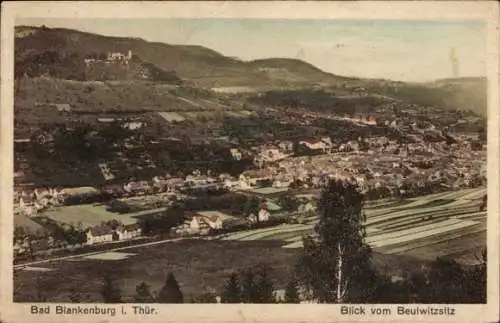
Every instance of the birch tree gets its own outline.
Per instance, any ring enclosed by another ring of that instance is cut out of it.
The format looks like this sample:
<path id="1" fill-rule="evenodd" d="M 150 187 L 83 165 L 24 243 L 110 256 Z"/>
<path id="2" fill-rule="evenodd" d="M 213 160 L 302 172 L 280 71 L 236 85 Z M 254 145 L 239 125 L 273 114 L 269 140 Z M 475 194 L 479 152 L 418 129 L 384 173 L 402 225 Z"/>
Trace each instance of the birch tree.
<path id="1" fill-rule="evenodd" d="M 304 248 L 301 253 L 297 265 L 297 278 L 310 299 L 323 303 L 341 303 L 355 301 L 359 302 L 368 300 L 374 289 L 377 277 L 370 265 L 370 247 L 364 242 L 365 233 L 364 229 L 363 200 L 363 195 L 359 193 L 356 186 L 348 182 L 336 180 L 331 182 L 323 192 L 318 205 L 319 221 L 315 229 L 317 235 L 303 238 Z"/>

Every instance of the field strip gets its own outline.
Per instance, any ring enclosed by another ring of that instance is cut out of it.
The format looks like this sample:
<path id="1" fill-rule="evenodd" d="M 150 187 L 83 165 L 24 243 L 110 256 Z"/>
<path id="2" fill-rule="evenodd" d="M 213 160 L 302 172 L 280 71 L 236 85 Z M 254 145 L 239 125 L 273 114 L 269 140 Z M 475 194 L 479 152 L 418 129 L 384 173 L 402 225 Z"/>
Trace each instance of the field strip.
<path id="1" fill-rule="evenodd" d="M 478 219 L 479 220 L 487 218 L 487 212 L 485 211 L 481 211 L 483 212 L 477 212 L 463 215 L 459 215 L 455 217 L 462 220 L 474 219 Z"/>
<path id="2" fill-rule="evenodd" d="M 389 254 L 395 254 L 402 253 L 416 249 L 427 247 L 445 242 L 456 239 L 480 233 L 486 230 L 484 227 L 478 225 L 475 227 L 466 227 L 461 229 L 454 232 L 446 232 L 442 234 L 435 235 L 432 239 L 426 238 L 418 240 L 412 241 L 412 244 L 406 244 L 399 246 L 390 246 L 383 250 L 382 252 Z"/>
<path id="3" fill-rule="evenodd" d="M 486 195 L 487 191 L 486 189 L 470 193 L 462 197 L 462 199 L 466 199 L 470 200 L 479 199 Z"/>
<path id="4" fill-rule="evenodd" d="M 401 217 L 393 221 L 387 221 L 386 220 L 387 224 L 377 224 L 377 227 L 383 230 L 389 230 L 397 228 L 404 225 L 409 225 L 420 222 L 422 217 L 432 216 L 432 219 L 441 219 L 447 217 L 454 217 L 461 214 L 471 214 L 478 209 L 475 207 L 470 207 L 466 208 L 448 210 L 444 210 L 440 212 L 431 212 L 420 214 L 411 214 L 405 217 Z"/>
<path id="5" fill-rule="evenodd" d="M 181 100 L 190 104 L 195 107 L 203 109 L 205 108 L 201 105 L 195 102 L 185 98 L 184 97 L 176 96 L 177 99 Z"/>
<path id="6" fill-rule="evenodd" d="M 296 248 L 302 248 L 303 246 L 303 242 L 301 241 L 297 241 L 292 243 L 282 246 L 284 247 L 282 248 L 291 248 L 289 249 Z"/>
<path id="7" fill-rule="evenodd" d="M 265 237 L 266 237 L 282 233 L 299 231 L 303 229 L 313 229 L 313 226 L 306 227 L 306 226 L 303 228 L 280 228 L 276 230 L 272 231 L 260 232 L 250 236 L 246 236 L 242 238 L 236 239 L 239 241 L 243 241 L 260 240 Z"/>
<path id="8" fill-rule="evenodd" d="M 451 219 L 449 220 L 444 220 L 434 223 L 425 224 L 415 227 L 386 233 L 384 230 L 382 233 L 371 237 L 368 237 L 366 241 L 370 243 L 376 242 L 382 240 L 387 240 L 407 235 L 415 234 L 424 231 L 431 229 L 437 229 L 458 223 L 463 221 L 456 219 Z"/>
<path id="9" fill-rule="evenodd" d="M 402 210 L 397 212 L 389 213 L 383 216 L 375 218 L 368 218 L 365 224 L 370 225 L 376 223 L 382 223 L 394 219 L 401 218 L 409 216 L 418 216 L 431 215 L 440 211 L 447 211 L 451 212 L 455 210 L 458 211 L 455 204 L 455 208 L 450 208 L 448 203 L 448 205 L 418 209 Z"/>
<path id="10" fill-rule="evenodd" d="M 444 232 L 457 230 L 462 228 L 471 226 L 477 224 L 476 222 L 465 221 L 461 221 L 458 223 L 450 224 L 445 227 L 440 227 L 425 231 L 421 231 L 415 234 L 410 234 L 393 238 L 391 239 L 386 239 L 375 241 L 369 244 L 375 247 L 381 247 L 389 245 L 412 241 L 418 239 L 432 236 L 438 234 L 444 233 Z"/>
<path id="11" fill-rule="evenodd" d="M 298 237 L 301 238 L 305 235 L 309 235 L 313 233 L 314 233 L 314 228 L 309 228 L 311 229 L 306 229 L 289 232 L 281 232 L 270 236 L 264 237 L 263 237 L 259 240 L 272 240 L 285 241 L 289 239 Z"/>
<path id="12" fill-rule="evenodd" d="M 413 201 L 405 200 L 401 200 L 399 201 L 391 201 L 377 204 L 368 206 L 365 206 L 365 211 L 369 210 L 373 212 L 381 209 L 385 209 L 401 207 L 405 206 L 412 202 Z"/>
<path id="13" fill-rule="evenodd" d="M 266 232 L 278 230 L 284 226 L 279 226 L 277 227 L 273 227 L 261 229 L 255 229 L 247 231 L 243 231 L 232 233 L 220 240 L 239 240 L 243 238 L 257 234 L 264 232 Z M 291 228 L 292 227 L 297 229 L 300 228 L 304 228 L 305 226 L 306 225 L 298 224 L 291 224 L 293 225 L 288 225 L 287 228 Z"/>

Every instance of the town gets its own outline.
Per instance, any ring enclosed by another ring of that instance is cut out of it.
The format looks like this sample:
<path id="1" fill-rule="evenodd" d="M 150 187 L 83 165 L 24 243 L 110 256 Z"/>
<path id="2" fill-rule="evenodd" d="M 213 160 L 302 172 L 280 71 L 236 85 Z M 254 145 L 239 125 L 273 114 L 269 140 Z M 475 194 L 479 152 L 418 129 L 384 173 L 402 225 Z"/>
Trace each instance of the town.
<path id="1" fill-rule="evenodd" d="M 16 26 L 16 59 L 15 63 L 13 236 L 14 302 L 204 303 L 484 303 L 486 299 L 487 136 L 485 77 L 456 77 L 427 82 L 404 82 L 385 79 L 348 77 L 328 73 L 299 58 L 270 58 L 247 61 L 226 56 L 199 45 L 172 45 L 131 38 L 111 37 L 43 25 L 42 27 Z"/>
<path id="2" fill-rule="evenodd" d="M 17 184 L 14 199 L 15 210 L 19 217 L 28 217 L 31 221 L 46 222 L 74 230 L 77 223 L 82 233 L 79 243 L 88 245 L 139 238 L 143 229 L 133 220 L 139 216 L 132 213 L 133 204 L 142 201 L 140 216 L 163 213 L 175 202 L 203 198 L 216 200 L 222 196 L 251 196 L 266 202 L 266 195 L 274 207 L 273 211 L 281 211 L 282 206 L 275 203 L 282 196 L 311 194 L 299 200 L 304 203 L 312 203 L 320 190 L 325 187 L 330 179 L 344 179 L 355 182 L 369 200 L 412 197 L 452 190 L 486 186 L 486 142 L 477 134 L 446 132 L 429 123 L 430 118 L 441 121 L 454 116 L 445 110 L 441 113 L 436 109 L 433 116 L 417 125 L 415 119 L 422 120 L 418 116 L 404 120 L 396 117 L 378 124 L 375 116 L 339 119 L 338 122 L 351 123 L 353 129 L 361 128 L 365 133 L 385 131 L 388 135 L 376 134 L 343 141 L 339 138 L 324 136 L 295 138 L 294 134 L 287 134 L 295 140 L 272 140 L 253 146 L 243 144 L 229 144 L 221 154 L 222 163 L 238 165 L 246 162 L 246 168 L 240 172 L 233 170 L 241 167 L 227 167 L 231 173 L 212 170 L 206 167 L 189 172 L 189 168 L 167 174 L 168 168 L 158 170 L 147 150 L 141 152 L 130 161 L 118 150 L 117 156 L 125 163 L 143 163 L 145 169 L 154 169 L 149 180 L 143 172 L 140 180 L 126 179 L 112 166 L 117 160 L 95 162 L 103 181 L 94 187 L 30 187 L 26 181 L 31 175 L 27 163 L 16 163 L 15 180 Z M 221 208 L 186 210 L 182 220 L 183 224 L 173 228 L 176 233 L 204 234 L 238 222 L 223 209 L 231 208 L 222 203 Z M 54 237 L 41 232 L 26 232 L 20 225 L 15 238 L 15 249 L 20 254 L 26 253 L 28 244 L 39 243 L 44 246 L 69 245 L 69 241 L 54 241 Z M 125 135 L 118 144 L 137 149 L 143 144 L 145 123 L 135 122 L 135 128 L 130 121 L 110 120 L 123 128 Z M 39 149 L 50 153 L 58 149 L 54 133 L 47 132 L 37 135 L 31 140 L 16 142 L 19 147 L 34 146 L 24 150 Z M 267 221 L 270 217 L 267 208 L 246 214 L 234 214 L 250 223 Z M 328 115 L 303 112 L 298 122 L 318 123 L 334 118 Z M 63 214 L 73 212 L 72 205 L 88 206 L 89 215 L 76 218 Z M 131 212 L 114 213 L 109 206 L 116 201 Z M 87 140 L 95 144 L 106 131 L 105 127 Z M 478 122 L 479 118 L 456 118 L 455 123 Z M 16 156 L 17 161 L 23 160 L 22 149 Z M 159 148 L 155 138 L 151 150 Z M 100 216 L 85 219 L 96 211 Z M 112 221 L 118 221 L 121 225 L 108 225 Z M 211 162 L 209 166 L 216 169 L 216 162 Z M 213 149 L 210 141 L 205 147 Z M 298 206 L 289 214 L 296 214 Z M 396 135 L 404 131 L 405 137 Z M 154 205 L 149 211 L 146 205 Z M 407 113 L 403 107 L 401 114 Z M 95 223 L 97 218 L 103 223 Z"/>

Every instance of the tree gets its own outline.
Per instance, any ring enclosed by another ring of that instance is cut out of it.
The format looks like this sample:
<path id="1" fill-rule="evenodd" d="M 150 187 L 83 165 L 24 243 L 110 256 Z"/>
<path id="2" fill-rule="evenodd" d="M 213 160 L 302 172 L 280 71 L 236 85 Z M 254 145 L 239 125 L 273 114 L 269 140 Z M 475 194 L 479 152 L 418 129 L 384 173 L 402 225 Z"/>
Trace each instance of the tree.
<path id="1" fill-rule="evenodd" d="M 292 278 L 287 285 L 285 289 L 285 300 L 284 298 L 285 303 L 300 303 L 300 300 L 298 288 L 298 284 L 297 280 L 293 277 Z"/>
<path id="2" fill-rule="evenodd" d="M 258 300 L 258 287 L 255 281 L 255 274 L 252 269 L 248 269 L 243 271 L 240 276 L 242 277 L 241 281 L 241 301 L 244 303 L 254 303 L 257 298 Z"/>
<path id="3" fill-rule="evenodd" d="M 467 277 L 466 282 L 467 294 L 469 298 L 469 302 L 486 303 L 487 279 L 486 281 L 487 273 L 487 252 L 485 248 L 481 253 L 481 256 L 477 258 L 479 262 L 477 265 L 472 266 L 466 273 Z"/>
<path id="4" fill-rule="evenodd" d="M 191 297 L 191 303 L 217 303 L 216 295 L 215 294 L 211 292 L 208 292 L 201 295 Z"/>
<path id="5" fill-rule="evenodd" d="M 232 273 L 228 281 L 227 282 L 221 297 L 221 302 L 224 303 L 239 303 L 241 302 L 241 298 L 240 285 L 237 274 L 236 273 Z"/>
<path id="6" fill-rule="evenodd" d="M 257 287 L 257 291 L 258 297 L 253 301 L 256 303 L 276 303 L 276 298 L 274 292 L 274 284 L 269 275 L 270 269 L 268 266 L 260 265 L 257 269 L 257 278 L 258 278 L 256 283 Z"/>
<path id="7" fill-rule="evenodd" d="M 282 210 L 293 212 L 297 211 L 299 207 L 299 203 L 297 199 L 296 198 L 292 196 L 284 195 L 279 198 L 278 203 L 284 209 Z"/>
<path id="8" fill-rule="evenodd" d="M 257 197 L 253 196 L 246 201 L 243 207 L 243 215 L 246 216 L 247 216 L 252 213 L 257 214 L 258 210 L 259 212 L 260 203 L 259 199 Z"/>
<path id="9" fill-rule="evenodd" d="M 323 192 L 319 202 L 318 208 L 320 219 L 315 229 L 319 238 L 315 239 L 310 236 L 303 239 L 304 247 L 300 254 L 297 266 L 297 277 L 307 292 L 308 296 L 323 303 L 329 303 L 333 302 L 342 303 L 348 301 L 363 302 L 373 293 L 376 277 L 374 270 L 370 266 L 370 261 L 371 250 L 364 240 L 365 233 L 362 223 L 364 219 L 363 212 L 363 195 L 358 192 L 356 185 L 345 181 L 336 180 L 330 182 L 328 186 Z"/>
<path id="10" fill-rule="evenodd" d="M 101 294 L 104 300 L 104 303 L 120 303 L 122 302 L 121 297 L 121 290 L 115 279 L 111 276 L 111 275 L 107 274 L 103 277 L 103 283 L 101 291 Z"/>
<path id="11" fill-rule="evenodd" d="M 161 303 L 182 303 L 184 302 L 182 293 L 179 285 L 172 272 L 169 272 L 165 283 L 160 292 L 158 296 L 158 301 Z"/>
<path id="12" fill-rule="evenodd" d="M 267 265 L 259 264 L 254 267 L 245 269 L 241 272 L 241 301 L 245 303 L 275 303 L 276 299 L 274 293 L 274 284 L 269 275 L 270 268 Z"/>
<path id="13" fill-rule="evenodd" d="M 151 292 L 150 287 L 147 283 L 143 282 L 142 283 L 136 286 L 136 293 L 134 297 L 134 302 L 137 303 L 151 303 L 155 302 L 155 299 Z"/>

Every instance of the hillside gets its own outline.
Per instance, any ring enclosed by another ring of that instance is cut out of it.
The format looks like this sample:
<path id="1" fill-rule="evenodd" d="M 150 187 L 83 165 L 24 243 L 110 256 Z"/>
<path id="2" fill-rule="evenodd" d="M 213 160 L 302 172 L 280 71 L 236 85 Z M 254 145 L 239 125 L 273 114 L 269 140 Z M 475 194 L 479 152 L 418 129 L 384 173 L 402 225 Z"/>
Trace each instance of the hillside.
<path id="1" fill-rule="evenodd" d="M 486 78 L 460 78 L 456 79 L 446 79 L 438 80 L 434 82 L 423 83 L 381 82 L 372 82 L 366 86 L 370 92 L 375 92 L 387 96 L 395 98 L 408 103 L 426 106 L 440 106 L 452 110 L 456 110 L 471 111 L 477 114 L 485 116 L 487 111 L 487 82 Z"/>
<path id="2" fill-rule="evenodd" d="M 210 49 L 201 46 L 181 45 L 173 45 L 151 42 L 136 38 L 127 38 L 109 37 L 67 29 L 55 28 L 51 29 L 22 26 L 16 28 L 15 56 L 17 62 L 29 61 L 48 52 L 57 52 L 61 58 L 72 56 L 74 61 L 81 60 L 90 53 L 97 52 L 101 53 L 116 52 L 126 53 L 130 50 L 133 54 L 146 62 L 153 64 L 164 71 L 173 71 L 182 79 L 199 84 L 204 87 L 221 87 L 230 86 L 283 87 L 310 84 L 311 82 L 322 83 L 326 82 L 334 83 L 344 79 L 324 72 L 302 61 L 296 60 L 276 59 L 247 62 L 224 56 Z M 40 62 L 44 66 L 51 67 L 54 73 L 65 67 L 63 58 L 58 60 L 56 65 L 54 60 Z M 17 74 L 23 75 L 25 70 L 20 68 Z M 70 62 L 66 65 L 74 68 L 75 64 Z M 70 75 L 69 80 L 75 77 Z"/>
<path id="3" fill-rule="evenodd" d="M 327 73 L 310 64 L 298 59 L 282 58 L 261 59 L 247 62 L 226 56 L 205 47 L 192 45 L 172 45 L 146 41 L 139 38 L 124 38 L 103 36 L 69 29 L 19 26 L 16 30 L 15 54 L 16 60 L 16 76 L 49 76 L 56 78 L 84 81 L 94 80 L 105 81 L 115 80 L 124 81 L 143 79 L 145 73 L 150 80 L 176 84 L 181 80 L 188 84 L 209 88 L 222 92 L 262 92 L 272 90 L 300 90 L 313 87 L 327 89 L 337 97 L 348 97 L 354 95 L 353 91 L 361 89 L 371 95 L 423 106 L 439 106 L 453 110 L 458 109 L 486 115 L 486 80 L 479 78 L 445 79 L 430 83 L 408 83 L 385 80 L 349 78 Z M 130 65 L 108 64 L 105 59 L 98 63 L 85 67 L 83 62 L 90 57 L 97 57 L 111 53 L 128 53 L 132 55 Z"/>

